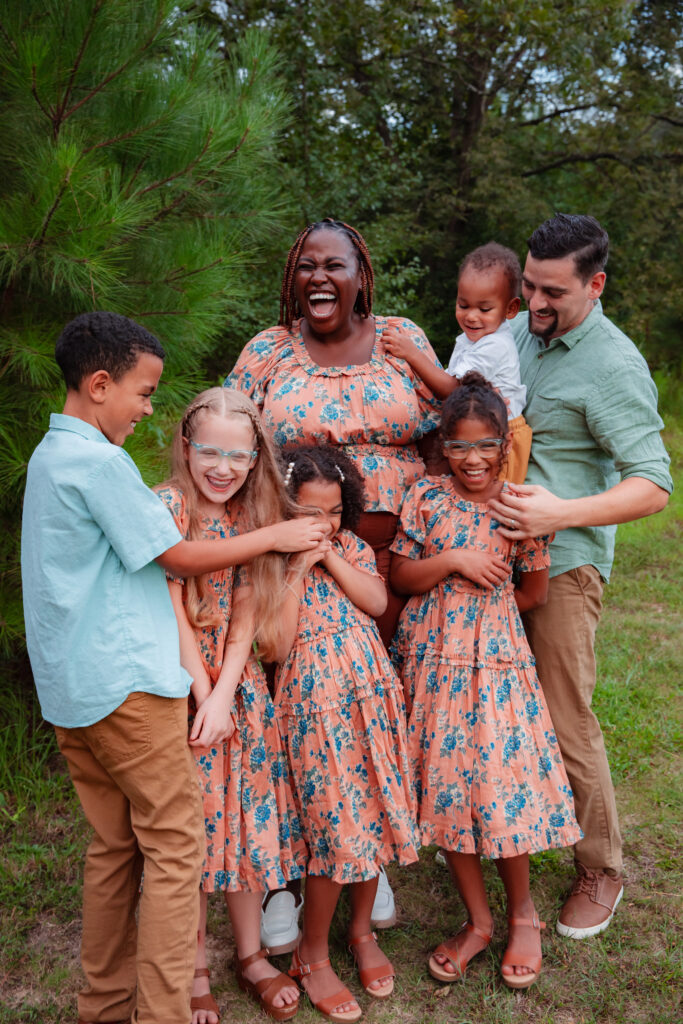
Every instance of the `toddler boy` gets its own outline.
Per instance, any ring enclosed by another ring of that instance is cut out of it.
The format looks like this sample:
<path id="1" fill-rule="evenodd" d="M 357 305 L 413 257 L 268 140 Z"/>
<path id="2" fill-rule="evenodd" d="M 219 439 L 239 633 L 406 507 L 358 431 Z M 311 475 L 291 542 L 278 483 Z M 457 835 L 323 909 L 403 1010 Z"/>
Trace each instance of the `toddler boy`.
<path id="1" fill-rule="evenodd" d="M 151 399 L 163 369 L 164 351 L 155 337 L 128 318 L 105 311 L 81 315 L 66 326 L 56 345 L 56 357 L 68 389 L 63 413 L 51 415 L 50 428 L 29 461 L 22 530 L 22 573 L 27 643 L 43 716 L 53 724 L 82 806 L 96 833 L 85 856 L 81 959 L 87 982 L 79 997 L 79 1023 L 188 1024 L 198 918 L 198 888 L 204 852 L 203 818 L 195 765 L 187 743 L 187 695 L 191 680 L 180 665 L 177 627 L 163 568 L 182 576 L 216 570 L 271 549 L 296 550 L 313 546 L 323 532 L 309 520 L 303 532 L 281 523 L 239 538 L 190 542 L 182 539 L 167 508 L 143 482 L 133 461 L 121 447 L 138 422 L 152 413 Z M 145 876 L 136 925 L 136 910 L 143 867 Z"/>
<path id="2" fill-rule="evenodd" d="M 455 316 L 463 332 L 458 336 L 446 372 L 434 365 L 401 333 L 384 335 L 385 346 L 390 354 L 406 360 L 417 374 L 438 398 L 444 399 L 459 385 L 459 381 L 469 370 L 476 370 L 500 391 L 509 408 L 509 430 L 511 434 L 511 446 L 503 476 L 511 482 L 522 483 L 526 474 L 531 444 L 531 432 L 522 415 L 527 389 L 521 384 L 519 360 L 511 328 L 507 322 L 520 311 L 521 269 L 516 253 L 493 241 L 474 250 L 465 257 L 459 270 Z"/>

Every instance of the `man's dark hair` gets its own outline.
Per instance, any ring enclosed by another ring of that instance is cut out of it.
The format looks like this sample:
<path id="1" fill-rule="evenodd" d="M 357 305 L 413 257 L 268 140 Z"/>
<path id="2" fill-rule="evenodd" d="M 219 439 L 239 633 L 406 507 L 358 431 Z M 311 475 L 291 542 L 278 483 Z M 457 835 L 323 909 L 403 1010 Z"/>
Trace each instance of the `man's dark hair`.
<path id="1" fill-rule="evenodd" d="M 134 321 L 120 314 L 102 311 L 96 311 L 79 315 L 65 326 L 56 343 L 55 358 L 61 370 L 68 390 L 77 390 L 83 378 L 99 370 L 106 370 L 115 381 L 135 365 L 140 353 L 149 353 L 163 360 L 166 354 L 157 338 Z"/>
<path id="2" fill-rule="evenodd" d="M 482 273 L 493 268 L 500 268 L 508 282 L 510 300 L 520 295 L 522 275 L 519 259 L 514 251 L 498 243 L 492 241 L 475 249 L 464 257 L 459 269 L 458 281 L 467 269 L 471 268 L 476 271 Z"/>
<path id="3" fill-rule="evenodd" d="M 547 220 L 536 229 L 528 240 L 530 255 L 536 260 L 558 259 L 570 255 L 574 257 L 577 274 L 585 285 L 594 274 L 603 271 L 606 265 L 608 256 L 609 236 L 596 219 L 590 215 L 565 214 L 559 213 Z"/>

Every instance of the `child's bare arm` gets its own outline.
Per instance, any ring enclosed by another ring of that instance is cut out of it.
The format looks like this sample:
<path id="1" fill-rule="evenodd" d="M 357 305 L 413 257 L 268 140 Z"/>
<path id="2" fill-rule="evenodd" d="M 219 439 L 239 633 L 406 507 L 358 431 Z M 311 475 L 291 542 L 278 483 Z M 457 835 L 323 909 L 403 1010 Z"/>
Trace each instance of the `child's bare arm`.
<path id="1" fill-rule="evenodd" d="M 419 349 L 405 332 L 393 327 L 387 327 L 383 333 L 382 337 L 388 352 L 395 357 L 405 360 L 422 380 L 430 389 L 437 398 L 444 399 L 458 386 L 458 381 L 433 363 L 427 354 Z"/>
<path id="2" fill-rule="evenodd" d="M 232 735 L 235 725 L 233 714 L 234 698 L 236 690 L 251 652 L 254 634 L 254 616 L 248 587 L 235 589 L 231 617 L 223 655 L 223 662 L 217 682 L 211 693 L 199 707 L 190 733 L 189 742 L 191 746 L 207 747 L 227 739 Z"/>
<path id="3" fill-rule="evenodd" d="M 398 592 L 410 594 L 421 594 L 426 592 L 452 573 L 457 573 L 470 579 L 487 589 L 493 589 L 505 581 L 510 573 L 510 567 L 501 557 L 489 552 L 470 549 L 454 548 L 423 559 L 413 559 L 393 553 L 392 558 L 390 576 L 391 584 Z"/>
<path id="4" fill-rule="evenodd" d="M 520 573 L 519 581 L 515 589 L 514 594 L 518 609 L 522 613 L 543 605 L 547 602 L 549 583 L 549 570 L 545 568 L 537 571 Z"/>
<path id="5" fill-rule="evenodd" d="M 281 628 L 275 660 L 280 663 L 285 661 L 293 645 L 297 635 L 299 616 L 299 608 L 304 588 L 304 578 L 315 563 L 322 560 L 329 550 L 329 542 L 326 538 L 313 550 L 297 554 L 291 559 L 281 609 Z"/>
<path id="6" fill-rule="evenodd" d="M 269 551 L 294 552 L 313 549 L 325 537 L 325 530 L 318 517 L 309 516 L 276 523 L 232 538 L 213 540 L 181 541 L 158 556 L 156 560 L 166 571 L 179 576 L 199 575 L 235 565 L 246 564 L 259 555 Z"/>
<path id="7" fill-rule="evenodd" d="M 188 619 L 182 598 L 182 584 L 168 579 L 168 587 L 178 626 L 180 645 L 180 658 L 181 664 L 192 677 L 191 691 L 198 706 L 211 694 L 211 682 L 199 649 L 194 631 Z"/>
<path id="8" fill-rule="evenodd" d="M 381 615 L 387 608 L 388 598 L 386 587 L 382 579 L 346 562 L 341 556 L 330 550 L 322 561 L 325 566 L 349 598 L 360 609 L 373 617 Z"/>

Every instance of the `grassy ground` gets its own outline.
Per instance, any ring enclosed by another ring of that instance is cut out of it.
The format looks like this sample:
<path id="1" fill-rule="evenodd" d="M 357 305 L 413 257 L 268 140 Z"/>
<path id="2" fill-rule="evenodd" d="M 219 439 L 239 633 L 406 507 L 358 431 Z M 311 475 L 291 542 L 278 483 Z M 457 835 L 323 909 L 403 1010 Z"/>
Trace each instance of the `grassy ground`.
<path id="1" fill-rule="evenodd" d="M 398 971 L 395 997 L 383 1005 L 362 997 L 366 1020 L 375 1024 L 505 1024 L 524 1021 L 540 1024 L 664 1024 L 680 1019 L 681 943 L 680 900 L 680 719 L 679 684 L 683 633 L 680 562 L 683 500 L 679 492 L 659 516 L 620 528 L 616 566 L 599 635 L 599 685 L 595 704 L 607 738 L 624 834 L 627 882 L 625 897 L 611 927 L 603 936 L 580 943 L 559 939 L 552 927 L 573 874 L 570 853 L 553 851 L 532 859 L 533 888 L 538 908 L 549 924 L 544 940 L 544 971 L 538 984 L 526 994 L 514 994 L 501 984 L 498 971 L 506 935 L 502 888 L 491 865 L 486 866 L 497 931 L 488 953 L 473 962 L 465 982 L 443 987 L 430 979 L 425 968 L 428 951 L 458 928 L 465 915 L 444 871 L 428 849 L 413 868 L 390 872 L 400 913 L 399 925 L 381 938 Z M 50 737 L 29 700 L 18 696 L 11 677 L 0 685 L 4 724 L 0 728 L 0 830 L 3 852 L 0 868 L 0 991 L 0 1022 L 53 1024 L 76 1021 L 76 993 L 81 982 L 78 958 L 81 869 L 88 832 Z M 230 969 L 232 942 L 225 908 L 217 901 L 211 906 L 209 942 L 215 995 L 226 1019 L 239 1024 L 263 1018 L 238 990 Z M 336 967 L 355 993 L 361 991 L 343 942 L 346 907 L 341 907 L 335 927 Z M 681 480 L 683 432 L 674 426 L 666 435 Z M 323 1019 L 304 1003 L 297 1019 L 305 1024 Z"/>

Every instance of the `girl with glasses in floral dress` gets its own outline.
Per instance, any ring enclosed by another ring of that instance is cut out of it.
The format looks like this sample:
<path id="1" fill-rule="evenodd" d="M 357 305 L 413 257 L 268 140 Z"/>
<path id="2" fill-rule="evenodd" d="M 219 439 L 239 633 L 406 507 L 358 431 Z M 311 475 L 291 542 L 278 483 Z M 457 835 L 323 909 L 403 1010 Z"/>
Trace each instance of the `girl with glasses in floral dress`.
<path id="1" fill-rule="evenodd" d="M 506 403 L 482 375 L 470 371 L 443 404 L 441 439 L 451 475 L 421 479 L 408 491 L 393 549 L 391 579 L 395 589 L 411 595 L 402 613 L 392 651 L 407 696 L 409 756 L 422 843 L 442 847 L 469 917 L 458 933 L 437 947 L 429 961 L 430 974 L 444 983 L 461 978 L 470 960 L 490 944 L 494 928 L 480 864 L 481 856 L 494 858 L 507 894 L 508 944 L 503 958 L 502 979 L 511 988 L 528 988 L 541 970 L 541 927 L 529 888 L 529 853 L 574 843 L 580 837 L 570 788 L 519 614 L 546 599 L 549 560 L 546 538 L 515 543 L 499 535 L 499 524 L 486 504 L 504 487 L 499 479 L 509 445 Z"/>

